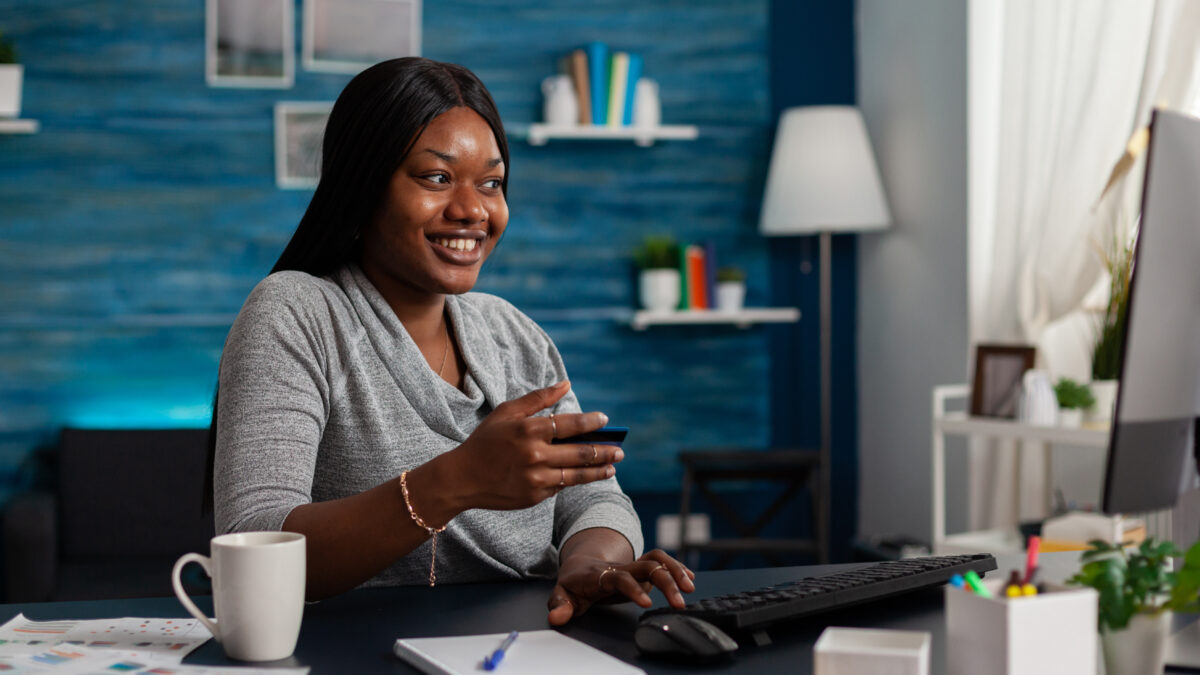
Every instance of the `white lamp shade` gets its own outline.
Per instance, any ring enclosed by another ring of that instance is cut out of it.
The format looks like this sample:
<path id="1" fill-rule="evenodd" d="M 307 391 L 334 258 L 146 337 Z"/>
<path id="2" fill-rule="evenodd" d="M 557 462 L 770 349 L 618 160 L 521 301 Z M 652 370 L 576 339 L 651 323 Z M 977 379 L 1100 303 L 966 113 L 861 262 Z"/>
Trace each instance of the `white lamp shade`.
<path id="1" fill-rule="evenodd" d="M 782 113 L 771 159 L 760 222 L 760 232 L 765 235 L 787 235 L 884 229 L 890 224 L 890 215 L 879 174 L 861 113 L 854 106 L 818 106 L 787 109 Z"/>

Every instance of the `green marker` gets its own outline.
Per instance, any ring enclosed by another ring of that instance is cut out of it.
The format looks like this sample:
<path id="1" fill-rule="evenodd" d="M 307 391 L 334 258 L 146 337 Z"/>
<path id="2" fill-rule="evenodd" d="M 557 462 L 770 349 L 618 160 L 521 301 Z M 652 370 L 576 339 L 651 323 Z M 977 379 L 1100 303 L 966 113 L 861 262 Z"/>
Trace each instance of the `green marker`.
<path id="1" fill-rule="evenodd" d="M 973 570 L 969 570 L 964 574 L 964 578 L 968 586 L 978 595 L 987 598 L 991 598 L 992 594 L 982 583 L 980 576 Z"/>

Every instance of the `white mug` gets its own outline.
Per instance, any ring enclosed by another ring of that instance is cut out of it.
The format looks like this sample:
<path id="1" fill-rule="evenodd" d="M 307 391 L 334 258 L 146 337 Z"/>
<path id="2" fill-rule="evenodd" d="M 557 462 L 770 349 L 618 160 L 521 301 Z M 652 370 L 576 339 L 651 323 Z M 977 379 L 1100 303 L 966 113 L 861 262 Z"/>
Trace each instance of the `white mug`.
<path id="1" fill-rule="evenodd" d="M 543 112 L 544 123 L 554 126 L 573 126 L 578 124 L 579 112 L 577 97 L 572 78 L 567 75 L 558 75 L 545 78 L 541 85 L 544 97 Z"/>
<path id="2" fill-rule="evenodd" d="M 216 536 L 211 541 L 211 558 L 197 553 L 184 554 L 175 564 L 172 573 L 174 591 L 185 608 L 208 628 L 230 658 L 247 661 L 268 661 L 286 658 L 294 652 L 303 614 L 306 572 L 305 535 L 289 532 L 249 532 Z M 207 618 L 189 598 L 181 586 L 180 571 L 189 562 L 198 562 L 212 579 L 215 619 Z"/>

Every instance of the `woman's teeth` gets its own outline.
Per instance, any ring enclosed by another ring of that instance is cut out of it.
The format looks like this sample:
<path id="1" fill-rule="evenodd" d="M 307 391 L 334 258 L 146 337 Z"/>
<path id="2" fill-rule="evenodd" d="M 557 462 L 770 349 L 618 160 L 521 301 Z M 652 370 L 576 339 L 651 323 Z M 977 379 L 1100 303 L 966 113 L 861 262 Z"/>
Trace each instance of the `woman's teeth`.
<path id="1" fill-rule="evenodd" d="M 434 242 L 444 247 L 464 251 L 471 251 L 475 249 L 477 243 L 477 239 L 457 238 L 439 238 L 434 240 Z"/>

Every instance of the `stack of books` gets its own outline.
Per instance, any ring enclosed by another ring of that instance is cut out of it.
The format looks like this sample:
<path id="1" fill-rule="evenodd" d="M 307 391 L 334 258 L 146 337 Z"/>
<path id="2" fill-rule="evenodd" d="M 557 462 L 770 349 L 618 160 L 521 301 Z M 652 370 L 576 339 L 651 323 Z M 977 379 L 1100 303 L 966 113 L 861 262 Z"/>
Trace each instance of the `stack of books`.
<path id="1" fill-rule="evenodd" d="M 603 42 L 593 42 L 585 47 L 574 50 L 566 57 L 566 71 L 572 78 L 579 104 L 579 123 L 583 125 L 628 126 L 633 122 L 634 97 L 637 83 L 642 75 L 642 56 L 625 51 L 613 51 Z"/>
<path id="2" fill-rule="evenodd" d="M 715 308 L 716 262 L 715 247 L 712 241 L 698 243 L 684 243 L 680 245 L 680 270 L 681 288 L 679 310 L 707 310 Z"/>

